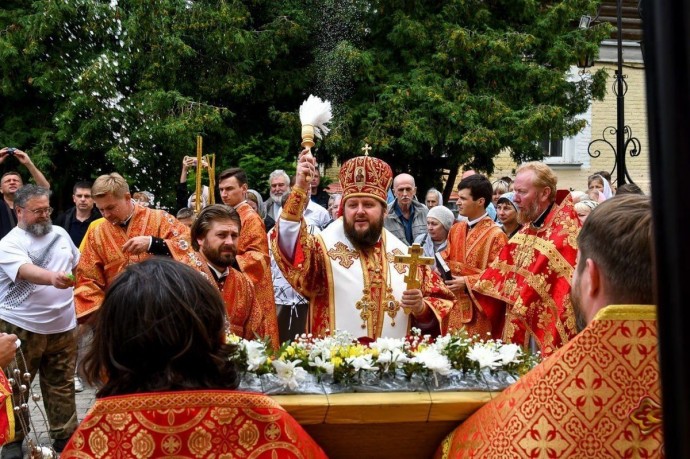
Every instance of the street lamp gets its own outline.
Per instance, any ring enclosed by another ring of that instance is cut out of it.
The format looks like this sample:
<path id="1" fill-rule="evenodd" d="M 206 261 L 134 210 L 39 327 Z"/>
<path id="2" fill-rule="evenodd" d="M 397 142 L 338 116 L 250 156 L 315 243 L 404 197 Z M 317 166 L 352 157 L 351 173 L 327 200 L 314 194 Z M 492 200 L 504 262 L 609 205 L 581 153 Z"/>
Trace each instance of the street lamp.
<path id="1" fill-rule="evenodd" d="M 601 155 L 601 148 L 611 148 L 615 158 L 615 163 L 611 172 L 613 176 L 613 171 L 617 169 L 616 182 L 619 187 L 627 182 L 634 183 L 627 171 L 626 164 L 626 154 L 628 150 L 631 157 L 640 156 L 641 146 L 639 139 L 633 136 L 631 127 L 625 124 L 624 106 L 625 97 L 628 87 L 623 74 L 622 16 L 622 0 L 617 0 L 617 69 L 615 73 L 615 80 L 613 86 L 613 91 L 617 98 L 617 127 L 607 126 L 602 133 L 602 138 L 593 140 L 588 146 L 588 154 L 594 159 Z M 616 146 L 611 143 L 610 136 L 615 136 Z"/>

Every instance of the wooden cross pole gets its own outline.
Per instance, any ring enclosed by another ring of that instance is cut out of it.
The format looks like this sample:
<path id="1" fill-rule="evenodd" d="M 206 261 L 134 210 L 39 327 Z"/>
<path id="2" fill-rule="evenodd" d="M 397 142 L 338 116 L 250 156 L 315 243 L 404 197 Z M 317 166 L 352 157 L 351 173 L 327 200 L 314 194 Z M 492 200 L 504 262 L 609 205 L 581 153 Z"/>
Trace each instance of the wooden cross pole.
<path id="1" fill-rule="evenodd" d="M 408 255 L 394 255 L 394 263 L 400 263 L 409 265 L 409 273 L 404 277 L 404 281 L 406 282 L 408 290 L 421 288 L 421 283 L 417 278 L 417 268 L 421 265 L 433 265 L 436 259 L 429 257 L 422 257 L 423 250 L 419 243 L 414 243 L 408 249 Z"/>

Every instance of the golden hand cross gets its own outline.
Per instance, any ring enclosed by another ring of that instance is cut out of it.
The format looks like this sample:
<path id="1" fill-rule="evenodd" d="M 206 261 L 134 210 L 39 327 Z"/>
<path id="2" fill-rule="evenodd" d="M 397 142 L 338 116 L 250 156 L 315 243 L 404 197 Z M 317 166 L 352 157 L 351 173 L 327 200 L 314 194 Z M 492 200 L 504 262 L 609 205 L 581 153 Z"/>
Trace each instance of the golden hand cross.
<path id="1" fill-rule="evenodd" d="M 421 288 L 421 283 L 417 278 L 417 268 L 421 265 L 433 265 L 435 261 L 434 258 L 422 256 L 423 250 L 419 243 L 414 243 L 408 249 L 408 255 L 395 255 L 394 260 L 395 263 L 400 263 L 409 265 L 409 273 L 403 278 L 407 285 L 407 290 L 416 289 Z"/>

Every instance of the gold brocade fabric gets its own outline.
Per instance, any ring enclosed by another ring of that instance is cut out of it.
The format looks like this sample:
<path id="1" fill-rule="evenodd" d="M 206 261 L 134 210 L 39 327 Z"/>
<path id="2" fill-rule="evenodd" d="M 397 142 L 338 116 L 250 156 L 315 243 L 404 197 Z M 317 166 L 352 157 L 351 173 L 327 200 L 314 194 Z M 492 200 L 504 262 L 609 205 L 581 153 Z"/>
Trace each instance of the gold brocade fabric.
<path id="1" fill-rule="evenodd" d="M 437 452 L 437 457 L 448 458 L 566 458 L 655 458 L 663 456 L 663 439 L 661 417 L 660 373 L 658 362 L 657 326 L 654 306 L 610 306 L 600 311 L 591 324 L 571 341 L 470 417 L 445 440 Z"/>
<path id="2" fill-rule="evenodd" d="M 91 225 L 83 243 L 83 248 L 77 268 L 77 276 L 74 294 L 77 318 L 85 317 L 99 308 L 103 300 L 105 291 L 118 273 L 132 263 L 137 263 L 153 256 L 147 253 L 136 255 L 122 253 L 122 248 L 129 239 L 138 236 L 152 236 L 164 240 L 174 259 L 185 262 L 192 250 L 190 240 L 189 228 L 164 211 L 135 205 L 133 214 L 126 228 L 103 221 L 97 225 Z"/>
<path id="3" fill-rule="evenodd" d="M 109 397 L 97 400 L 70 440 L 60 457 L 64 459 L 73 458 L 200 458 L 325 458 L 323 451 L 293 418 L 271 399 L 261 394 L 217 390 L 213 391 L 191 391 L 148 393 Z"/>
<path id="4" fill-rule="evenodd" d="M 451 269 L 453 275 L 466 277 L 467 292 L 456 294 L 456 302 L 449 315 L 448 326 L 450 330 L 456 330 L 464 327 L 470 335 L 478 334 L 484 336 L 493 330 L 490 321 L 471 296 L 471 289 L 489 264 L 496 258 L 506 244 L 508 240 L 504 232 L 488 217 L 481 220 L 470 230 L 468 224 L 464 221 L 454 224 L 449 232 L 447 248 L 441 254 Z"/>
<path id="5" fill-rule="evenodd" d="M 231 333 L 246 339 L 255 339 L 260 330 L 254 329 L 250 319 L 252 313 L 263 311 L 256 302 L 253 285 L 247 276 L 233 268 L 229 268 L 228 275 L 223 283 L 223 287 L 220 292 L 226 307 L 227 319 Z M 219 288 L 204 256 L 197 251 L 190 258 L 188 264 L 201 273 L 214 287 Z"/>
<path id="6" fill-rule="evenodd" d="M 10 442 L 14 439 L 15 433 L 15 417 L 13 409 L 12 396 L 12 391 L 9 383 L 3 371 L 0 368 L 0 445 L 2 445 Z"/>
<path id="7" fill-rule="evenodd" d="M 497 257 L 485 270 L 479 279 L 472 287 L 472 295 L 491 322 L 494 337 L 527 348 L 532 337 L 545 357 L 550 355 L 576 335 L 575 319 L 570 296 L 572 276 L 576 262 L 577 250 L 577 238 L 581 225 L 567 190 L 559 190 L 556 202 L 548 214 L 542 226 L 537 228 L 527 224 L 507 243 Z"/>
<path id="8" fill-rule="evenodd" d="M 246 275 L 253 284 L 257 307 L 252 310 L 249 322 L 249 329 L 256 330 L 260 337 L 269 337 L 272 345 L 277 348 L 280 344 L 277 317 L 268 248 L 268 241 L 264 224 L 261 218 L 245 201 L 235 207 L 241 219 L 241 225 L 240 235 L 236 244 L 237 250 L 236 259 L 242 273 Z"/>

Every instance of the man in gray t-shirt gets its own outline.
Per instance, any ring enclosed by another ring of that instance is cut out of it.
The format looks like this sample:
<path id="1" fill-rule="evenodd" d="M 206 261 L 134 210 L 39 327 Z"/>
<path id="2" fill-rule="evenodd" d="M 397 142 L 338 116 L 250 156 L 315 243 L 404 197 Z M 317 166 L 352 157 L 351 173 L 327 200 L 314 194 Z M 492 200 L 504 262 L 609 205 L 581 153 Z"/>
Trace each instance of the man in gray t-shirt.
<path id="1" fill-rule="evenodd" d="M 51 225 L 49 200 L 50 190 L 34 185 L 26 185 L 16 192 L 15 207 L 17 214 L 17 225 L 0 242 L 0 332 L 16 334 L 19 338 L 24 359 L 18 358 L 20 373 L 30 372 L 30 382 L 21 377 L 16 383 L 30 386 L 37 372 L 41 372 L 41 390 L 55 450 L 60 452 L 77 426 L 74 384 L 76 353 L 76 320 L 73 296 L 73 272 L 79 260 L 79 252 L 64 228 Z M 22 443 L 30 425 L 25 411 L 15 415 L 16 440 L 2 447 L 2 458 L 22 457 Z M 27 400 L 30 391 L 22 391 L 17 386 L 13 390 L 14 406 L 19 406 Z"/>

